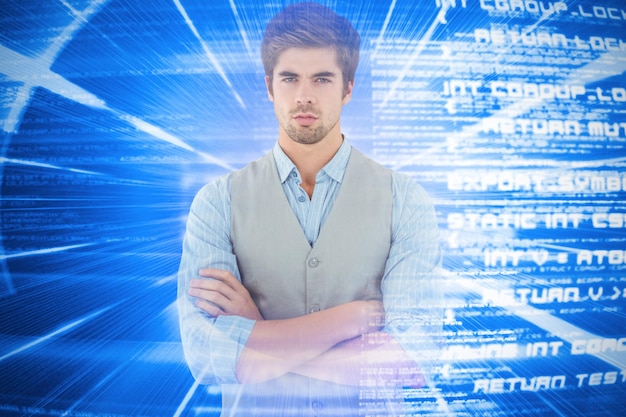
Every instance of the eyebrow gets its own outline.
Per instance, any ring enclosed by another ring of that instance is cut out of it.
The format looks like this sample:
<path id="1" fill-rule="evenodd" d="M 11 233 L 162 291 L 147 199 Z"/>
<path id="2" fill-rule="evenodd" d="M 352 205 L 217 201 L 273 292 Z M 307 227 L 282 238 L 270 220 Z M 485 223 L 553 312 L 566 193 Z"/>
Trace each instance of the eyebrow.
<path id="1" fill-rule="evenodd" d="M 330 78 L 331 77 L 335 77 L 336 75 L 334 72 L 326 71 L 322 72 L 320 72 L 313 75 L 313 78 L 322 77 L 326 77 Z"/>
<path id="2" fill-rule="evenodd" d="M 325 71 L 313 74 L 312 78 L 323 77 L 328 77 L 328 78 L 337 76 L 336 75 L 336 73 L 329 71 Z M 297 77 L 301 76 L 299 74 L 288 71 L 281 71 L 278 75 L 281 77 Z"/>

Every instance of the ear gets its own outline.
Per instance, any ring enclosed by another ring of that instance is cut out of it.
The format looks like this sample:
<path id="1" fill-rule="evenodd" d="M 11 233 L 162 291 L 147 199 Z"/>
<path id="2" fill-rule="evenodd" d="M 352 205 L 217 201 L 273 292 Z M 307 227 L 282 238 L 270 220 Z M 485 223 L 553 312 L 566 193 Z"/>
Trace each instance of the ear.
<path id="1" fill-rule="evenodd" d="M 344 92 L 344 96 L 342 101 L 343 105 L 345 105 L 349 103 L 351 99 L 352 95 L 353 88 L 354 84 L 354 81 L 349 81 L 346 88 Z"/>
<path id="2" fill-rule="evenodd" d="M 272 80 L 269 75 L 268 77 L 266 74 L 265 78 L 265 81 L 268 97 L 271 102 L 275 101 L 274 100 L 273 93 Z"/>

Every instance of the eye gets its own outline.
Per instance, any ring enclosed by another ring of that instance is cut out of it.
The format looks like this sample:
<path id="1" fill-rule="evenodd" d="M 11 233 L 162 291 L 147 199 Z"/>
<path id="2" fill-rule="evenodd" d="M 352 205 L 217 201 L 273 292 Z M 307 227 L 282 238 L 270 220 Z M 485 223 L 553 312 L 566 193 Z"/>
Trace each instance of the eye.
<path id="1" fill-rule="evenodd" d="M 297 81 L 297 78 L 295 77 L 286 77 L 282 79 L 283 82 L 288 83 L 292 83 Z"/>
<path id="2" fill-rule="evenodd" d="M 321 77 L 316 79 L 316 82 L 322 84 L 326 84 L 331 82 L 331 80 L 327 78 L 326 78 Z"/>

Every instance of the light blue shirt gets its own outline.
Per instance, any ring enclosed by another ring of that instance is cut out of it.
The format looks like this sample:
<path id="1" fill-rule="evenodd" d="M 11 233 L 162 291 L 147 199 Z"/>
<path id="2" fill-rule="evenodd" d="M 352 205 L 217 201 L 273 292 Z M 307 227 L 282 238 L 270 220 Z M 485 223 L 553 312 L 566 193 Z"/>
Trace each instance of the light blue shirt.
<path id="1" fill-rule="evenodd" d="M 436 215 L 430 199 L 422 187 L 405 175 L 393 173 L 392 243 L 381 284 L 385 309 L 385 330 L 394 336 L 424 369 L 424 364 L 438 355 L 438 350 L 434 338 L 441 330 L 440 256 Z M 241 281 L 230 238 L 230 173 L 215 180 L 201 189 L 192 203 L 188 219 L 179 274 L 179 297 L 178 302 L 183 346 L 188 364 L 195 378 L 203 383 L 236 383 L 235 366 L 254 324 L 253 320 L 236 316 L 211 317 L 197 308 L 187 293 L 190 280 L 197 277 L 199 269 L 207 267 L 229 270 Z M 343 144 L 330 162 L 317 174 L 315 187 L 311 200 L 301 186 L 300 173 L 278 144 L 272 149 L 284 192 L 310 244 L 314 245 L 340 189 L 351 150 L 348 140 L 344 140 Z"/>

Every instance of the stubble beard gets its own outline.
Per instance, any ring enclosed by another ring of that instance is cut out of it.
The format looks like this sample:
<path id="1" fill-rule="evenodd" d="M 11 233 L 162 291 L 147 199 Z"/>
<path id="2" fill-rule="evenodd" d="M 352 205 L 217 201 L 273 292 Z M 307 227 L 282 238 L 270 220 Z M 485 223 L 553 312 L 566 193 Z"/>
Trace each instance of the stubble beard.
<path id="1" fill-rule="evenodd" d="M 312 112 L 308 109 L 298 109 L 293 111 L 289 112 L 288 119 L 283 121 L 283 128 L 290 139 L 297 143 L 301 144 L 310 145 L 315 144 L 323 140 L 334 127 L 336 122 L 329 126 L 324 124 L 321 118 L 315 122 L 320 124 L 316 127 L 301 126 L 294 124 L 293 117 L 296 114 L 301 112 L 303 113 Z M 315 115 L 320 114 L 317 112 L 313 112 Z"/>
<path id="2" fill-rule="evenodd" d="M 301 144 L 309 144 L 307 145 L 315 144 L 321 141 L 327 135 L 330 130 L 326 126 L 322 125 L 314 128 L 308 127 L 296 126 L 290 125 L 285 126 L 285 131 L 290 138 L 295 142 Z"/>

